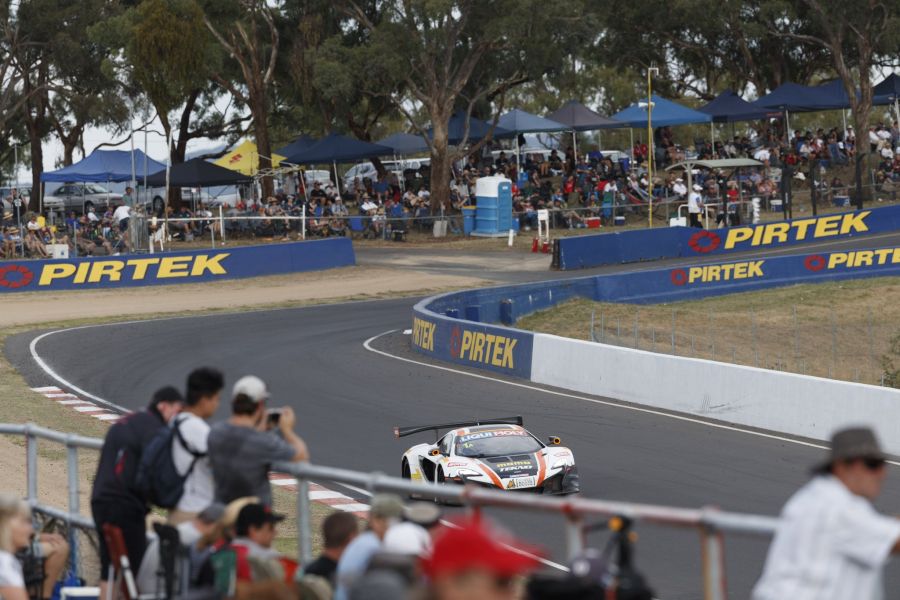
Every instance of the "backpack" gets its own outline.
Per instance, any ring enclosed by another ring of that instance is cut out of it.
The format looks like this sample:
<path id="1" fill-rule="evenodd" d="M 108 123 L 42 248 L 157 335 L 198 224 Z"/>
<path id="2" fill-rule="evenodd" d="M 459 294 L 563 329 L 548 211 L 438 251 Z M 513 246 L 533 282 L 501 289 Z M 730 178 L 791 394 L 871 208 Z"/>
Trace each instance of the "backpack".
<path id="1" fill-rule="evenodd" d="M 135 490 L 146 500 L 157 507 L 169 509 L 174 509 L 184 492 L 184 484 L 199 459 L 205 457 L 206 453 L 197 452 L 190 448 L 179 430 L 180 422 L 177 418 L 172 427 L 164 427 L 152 438 L 142 451 L 135 478 Z M 173 452 L 176 439 L 183 448 L 194 457 L 185 475 L 179 474 L 174 461 Z"/>

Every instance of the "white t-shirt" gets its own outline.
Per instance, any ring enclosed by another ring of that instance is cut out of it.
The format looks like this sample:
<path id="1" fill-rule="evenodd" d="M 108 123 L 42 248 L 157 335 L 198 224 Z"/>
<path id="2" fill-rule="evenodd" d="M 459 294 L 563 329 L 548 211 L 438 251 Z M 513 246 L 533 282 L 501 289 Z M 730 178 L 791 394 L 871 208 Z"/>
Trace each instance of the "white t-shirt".
<path id="1" fill-rule="evenodd" d="M 0 587 L 12 587 L 25 589 L 25 585 L 21 565 L 14 555 L 8 552 L 0 550 Z"/>
<path id="2" fill-rule="evenodd" d="M 130 212 L 131 208 L 126 205 L 121 205 L 114 210 L 113 216 L 116 221 L 116 223 L 120 223 L 121 221 L 130 217 Z"/>
<path id="3" fill-rule="evenodd" d="M 880 515 L 867 499 L 852 493 L 835 477 L 828 475 L 816 477 L 795 493 L 787 503 L 781 514 L 782 522 L 770 547 L 762 576 L 753 590 L 752 600 L 847 600 L 877 600 L 883 597 L 881 571 L 900 535 L 900 520 Z"/>
<path id="4" fill-rule="evenodd" d="M 689 194 L 688 199 L 688 209 L 689 213 L 697 214 L 701 212 L 701 207 L 700 209 L 702 203 L 700 193 L 694 191 Z"/>
<path id="5" fill-rule="evenodd" d="M 198 459 L 191 473 L 184 482 L 184 492 L 176 507 L 177 510 L 193 513 L 200 512 L 212 503 L 214 496 L 214 483 L 208 455 Z M 210 427 L 204 420 L 190 413 L 180 413 L 176 419 L 179 427 L 179 431 L 192 451 L 206 454 L 208 450 L 207 443 Z M 195 457 L 184 448 L 176 437 L 173 447 L 173 461 L 177 470 L 182 475 L 187 472 Z"/>

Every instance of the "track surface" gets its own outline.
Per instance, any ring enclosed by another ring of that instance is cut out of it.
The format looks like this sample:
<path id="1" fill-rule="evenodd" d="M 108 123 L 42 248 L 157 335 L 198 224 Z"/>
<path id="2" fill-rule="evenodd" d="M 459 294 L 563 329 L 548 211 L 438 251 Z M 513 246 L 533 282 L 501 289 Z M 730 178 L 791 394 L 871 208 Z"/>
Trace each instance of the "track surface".
<path id="1" fill-rule="evenodd" d="M 527 426 L 539 436 L 558 435 L 574 450 L 586 495 L 610 499 L 694 507 L 712 504 L 729 510 L 776 514 L 787 497 L 806 480 L 809 466 L 819 459 L 823 451 L 808 446 L 546 393 L 537 387 L 526 388 L 394 359 L 367 351 L 362 342 L 376 335 L 373 347 L 419 361 L 400 334 L 381 335 L 390 330 L 408 328 L 413 298 L 111 325 L 67 330 L 49 335 L 36 344 L 36 351 L 57 374 L 90 393 L 128 408 L 140 408 L 156 388 L 169 383 L 181 385 L 187 373 L 198 364 L 214 365 L 228 374 L 229 383 L 250 372 L 270 382 L 274 404 L 292 405 L 298 413 L 298 429 L 310 445 L 315 463 L 399 474 L 399 457 L 407 442 L 392 438 L 392 425 L 489 416 L 524 415 Z M 701 597 L 699 544 L 695 532 L 639 526 L 638 562 L 663 599 Z M 729 536 L 726 549 L 731 597 L 745 598 L 760 572 L 768 541 Z M 549 549 L 553 560 L 564 562 L 560 517 L 500 510 L 494 515 L 518 534 Z M 10 359 L 34 386 L 55 383 L 32 359 L 28 346 L 38 334 L 33 332 L 12 337 L 5 348 Z M 890 473 L 881 508 L 892 514 L 900 514 L 900 481 Z M 496 277 L 503 281 L 518 281 L 559 276 L 529 269 Z M 862 240 L 844 241 L 817 249 L 861 248 Z M 361 263 L 392 260 L 389 252 L 361 256 Z M 898 243 L 896 238 L 871 241 L 870 248 Z M 456 270 L 441 261 L 419 269 Z M 895 589 L 900 579 L 889 572 L 887 589 Z M 228 403 L 223 403 L 220 417 L 226 416 Z"/>

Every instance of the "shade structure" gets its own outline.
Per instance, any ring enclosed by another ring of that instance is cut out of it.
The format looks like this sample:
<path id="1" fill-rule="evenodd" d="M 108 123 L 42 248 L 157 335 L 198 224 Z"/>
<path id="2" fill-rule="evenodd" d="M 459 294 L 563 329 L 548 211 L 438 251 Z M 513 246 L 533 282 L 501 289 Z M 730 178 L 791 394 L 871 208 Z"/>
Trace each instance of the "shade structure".
<path id="1" fill-rule="evenodd" d="M 744 100 L 734 92 L 730 90 L 725 90 L 709 103 L 696 110 L 708 114 L 712 117 L 713 122 L 721 123 L 764 119 L 771 116 L 776 117 L 781 114 L 776 111 L 758 107 Z"/>
<path id="2" fill-rule="evenodd" d="M 120 182 L 131 181 L 133 174 L 133 165 L 142 170 L 146 159 L 148 172 L 154 172 L 165 168 L 165 165 L 148 157 L 140 150 L 131 151 L 111 150 L 96 150 L 77 163 L 55 171 L 41 173 L 41 181 L 46 182 Z"/>
<path id="3" fill-rule="evenodd" d="M 574 100 L 570 100 L 557 110 L 547 115 L 547 119 L 566 125 L 566 130 L 579 131 L 588 131 L 609 128 L 620 128 L 625 126 L 617 120 L 605 117 L 599 114 L 580 103 Z"/>
<path id="4" fill-rule="evenodd" d="M 303 164 L 316 164 L 349 162 L 372 157 L 393 155 L 393 149 L 389 147 L 359 140 L 335 133 L 331 133 L 308 148 L 304 151 L 286 157 L 285 162 L 298 165 Z"/>
<path id="5" fill-rule="evenodd" d="M 451 117 L 448 123 L 448 144 L 456 146 L 462 144 L 464 140 L 467 142 L 476 142 L 486 137 L 491 128 L 491 124 L 471 116 L 469 118 L 469 126 L 468 135 L 466 138 L 466 118 L 465 113 L 459 112 Z M 492 137 L 496 139 L 510 137 L 514 136 L 515 134 L 499 126 L 494 127 Z M 426 133 L 431 138 L 433 138 L 433 129 L 429 128 Z"/>
<path id="6" fill-rule="evenodd" d="M 500 117 L 498 121 L 498 126 L 515 134 L 569 131 L 570 127 L 564 124 L 517 109 L 513 109 Z"/>
<path id="7" fill-rule="evenodd" d="M 297 154 L 307 149 L 317 142 L 315 138 L 305 135 L 301 135 L 289 144 L 275 151 L 277 154 L 283 157 Z"/>
<path id="8" fill-rule="evenodd" d="M 838 79 L 833 80 L 810 88 L 818 102 L 817 107 L 820 110 L 827 110 L 850 109 L 850 102 L 842 81 Z"/>
<path id="9" fill-rule="evenodd" d="M 259 170 L 259 155 L 256 144 L 249 140 L 245 140 L 235 148 L 216 161 L 214 164 L 239 172 L 245 175 L 252 176 L 256 174 Z M 271 162 L 273 167 L 277 167 L 284 158 L 283 155 L 273 154 Z"/>
<path id="10" fill-rule="evenodd" d="M 771 92 L 753 102 L 754 106 L 780 111 L 799 112 L 806 112 L 824 109 L 819 107 L 824 103 L 822 99 L 812 88 L 789 82 L 780 86 Z"/>
<path id="11" fill-rule="evenodd" d="M 172 166 L 169 170 L 169 185 L 173 187 L 204 187 L 234 185 L 251 182 L 253 178 L 239 172 L 216 165 L 201 158 L 197 158 Z M 157 187 L 166 185 L 166 172 L 164 167 L 161 171 L 151 174 L 147 179 L 148 186 Z"/>
<path id="12" fill-rule="evenodd" d="M 708 123 L 712 121 L 711 115 L 688 108 L 656 95 L 651 96 L 652 108 L 651 122 L 653 127 L 660 127 L 699 123 Z M 629 128 L 646 128 L 648 124 L 648 112 L 645 100 L 636 103 L 614 115 L 611 118 L 622 123 Z"/>
<path id="13" fill-rule="evenodd" d="M 429 149 L 427 142 L 421 136 L 405 133 L 397 133 L 377 141 L 377 144 L 391 148 L 396 155 L 404 155 L 415 154 L 428 151 Z"/>
<path id="14" fill-rule="evenodd" d="M 900 77 L 892 72 L 891 74 L 873 88 L 874 104 L 890 104 L 895 102 L 900 96 Z"/>

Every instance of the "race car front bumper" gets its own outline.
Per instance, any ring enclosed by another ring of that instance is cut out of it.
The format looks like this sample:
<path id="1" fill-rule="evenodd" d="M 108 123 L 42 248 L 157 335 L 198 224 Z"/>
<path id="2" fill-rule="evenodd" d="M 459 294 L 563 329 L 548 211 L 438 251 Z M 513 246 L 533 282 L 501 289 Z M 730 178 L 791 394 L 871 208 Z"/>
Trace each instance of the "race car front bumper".
<path id="1" fill-rule="evenodd" d="M 580 492 L 580 481 L 577 469 L 574 465 L 566 467 L 558 473 L 544 480 L 540 486 L 528 488 L 519 488 L 506 490 L 512 492 L 531 493 L 557 495 L 566 495 Z M 502 489 L 489 482 L 476 479 L 471 479 L 464 477 L 458 477 L 447 481 L 463 484 L 473 484 L 492 489 Z"/>

